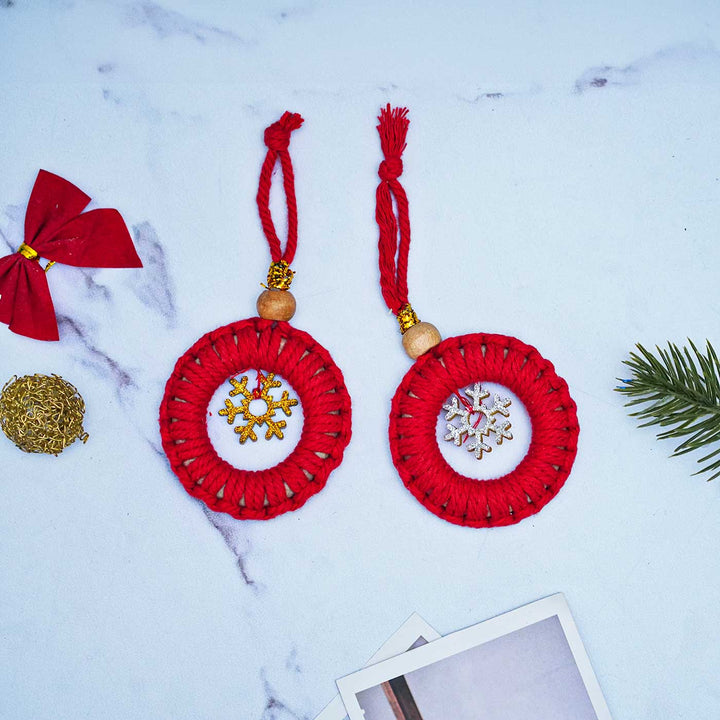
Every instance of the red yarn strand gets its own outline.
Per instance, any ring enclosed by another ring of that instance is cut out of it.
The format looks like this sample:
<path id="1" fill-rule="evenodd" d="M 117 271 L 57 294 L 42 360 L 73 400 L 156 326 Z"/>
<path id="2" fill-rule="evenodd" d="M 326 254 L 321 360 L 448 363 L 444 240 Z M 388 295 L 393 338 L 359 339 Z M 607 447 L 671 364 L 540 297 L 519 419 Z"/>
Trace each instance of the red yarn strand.
<path id="1" fill-rule="evenodd" d="M 285 112 L 280 119 L 265 130 L 264 140 L 268 150 L 261 169 L 257 197 L 258 210 L 264 233 L 269 245 L 273 262 L 285 261 L 291 265 L 295 255 L 297 244 L 297 210 L 292 162 L 288 150 L 291 133 L 302 125 L 305 120 L 297 113 Z M 272 175 L 278 158 L 283 174 L 283 182 L 286 199 L 288 227 L 287 243 L 284 252 L 273 222 L 269 204 L 270 191 L 272 183 Z"/>
<path id="2" fill-rule="evenodd" d="M 403 172 L 402 154 L 406 147 L 406 137 L 409 124 L 407 108 L 391 108 L 389 103 L 380 113 L 378 127 L 382 151 L 385 159 L 380 164 L 378 173 L 381 180 L 376 192 L 376 218 L 379 228 L 379 257 L 380 279 L 383 297 L 388 307 L 396 314 L 408 303 L 407 271 L 410 242 L 410 228 L 408 200 L 403 187 L 397 179 Z M 397 219 L 393 203 L 393 199 L 397 208 Z"/>

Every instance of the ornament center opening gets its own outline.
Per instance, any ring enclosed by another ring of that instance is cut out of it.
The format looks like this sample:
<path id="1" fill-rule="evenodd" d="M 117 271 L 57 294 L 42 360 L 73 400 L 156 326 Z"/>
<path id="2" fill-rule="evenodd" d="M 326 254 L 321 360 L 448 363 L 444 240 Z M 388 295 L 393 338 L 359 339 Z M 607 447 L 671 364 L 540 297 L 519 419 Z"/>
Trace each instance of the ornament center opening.
<path id="1" fill-rule="evenodd" d="M 532 430 L 529 415 L 520 399 L 507 388 L 499 384 L 479 381 L 460 388 L 444 402 L 438 418 L 436 437 L 442 456 L 453 469 L 467 477 L 482 480 L 499 478 L 513 471 L 527 454 L 530 445 Z"/>

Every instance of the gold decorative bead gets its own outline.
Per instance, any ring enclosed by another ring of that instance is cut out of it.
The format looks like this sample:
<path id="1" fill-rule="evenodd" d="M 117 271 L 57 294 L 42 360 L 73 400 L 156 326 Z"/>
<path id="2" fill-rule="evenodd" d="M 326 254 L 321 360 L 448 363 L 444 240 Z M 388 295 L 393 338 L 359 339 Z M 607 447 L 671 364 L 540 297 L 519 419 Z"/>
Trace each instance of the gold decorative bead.
<path id="1" fill-rule="evenodd" d="M 401 333 L 404 334 L 411 327 L 419 322 L 419 318 L 409 303 L 406 303 L 397 314 L 397 318 L 400 328 Z"/>
<path id="2" fill-rule="evenodd" d="M 289 266 L 288 261 L 280 260 L 281 261 L 271 263 L 269 267 L 267 278 L 267 287 L 270 289 L 289 290 L 295 273 Z"/>
<path id="3" fill-rule="evenodd" d="M 426 352 L 440 343 L 442 338 L 436 327 L 430 323 L 422 321 L 409 327 L 402 336 L 403 347 L 410 358 L 415 360 Z"/>
<path id="4" fill-rule="evenodd" d="M 257 307 L 258 315 L 264 319 L 280 321 L 288 321 L 294 316 L 296 309 L 296 302 L 294 297 L 291 292 L 287 290 L 267 289 L 261 293 L 257 300 Z"/>

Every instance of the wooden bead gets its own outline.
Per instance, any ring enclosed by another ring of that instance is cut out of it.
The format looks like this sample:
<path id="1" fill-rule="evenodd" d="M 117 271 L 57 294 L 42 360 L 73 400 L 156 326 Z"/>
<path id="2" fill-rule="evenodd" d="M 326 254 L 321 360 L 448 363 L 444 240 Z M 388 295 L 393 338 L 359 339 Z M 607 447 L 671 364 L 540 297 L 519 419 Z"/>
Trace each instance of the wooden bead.
<path id="1" fill-rule="evenodd" d="M 402 339 L 403 346 L 406 352 L 411 359 L 415 360 L 426 352 L 440 343 L 442 338 L 436 327 L 430 323 L 421 321 L 412 326 L 403 334 Z"/>
<path id="2" fill-rule="evenodd" d="M 264 319 L 280 321 L 288 321 L 294 316 L 296 309 L 296 302 L 294 297 L 290 291 L 286 290 L 269 289 L 262 292 L 258 298 L 256 304 L 258 315 Z"/>

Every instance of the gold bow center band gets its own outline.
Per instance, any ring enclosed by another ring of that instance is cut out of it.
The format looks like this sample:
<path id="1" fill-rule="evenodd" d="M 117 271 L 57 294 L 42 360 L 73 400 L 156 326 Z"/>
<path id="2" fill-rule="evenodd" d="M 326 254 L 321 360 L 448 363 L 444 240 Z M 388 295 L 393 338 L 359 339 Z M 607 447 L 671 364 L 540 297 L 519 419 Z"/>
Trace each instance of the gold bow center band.
<path id="1" fill-rule="evenodd" d="M 25 243 L 22 243 L 16 252 L 22 255 L 29 260 L 34 261 L 39 261 L 39 255 L 37 251 L 33 248 Z M 55 261 L 49 261 L 44 269 L 46 273 L 55 263 Z"/>
<path id="2" fill-rule="evenodd" d="M 31 261 L 40 259 L 38 253 L 30 246 L 22 242 L 17 252 L 25 257 Z"/>

